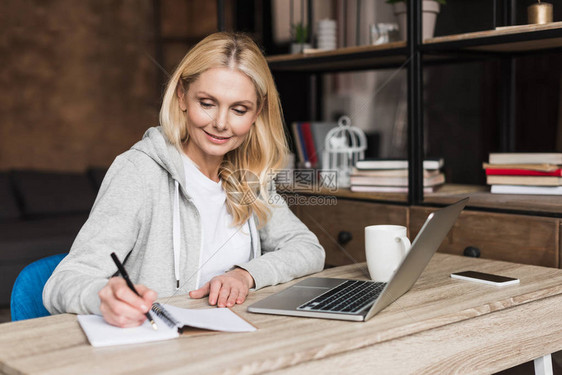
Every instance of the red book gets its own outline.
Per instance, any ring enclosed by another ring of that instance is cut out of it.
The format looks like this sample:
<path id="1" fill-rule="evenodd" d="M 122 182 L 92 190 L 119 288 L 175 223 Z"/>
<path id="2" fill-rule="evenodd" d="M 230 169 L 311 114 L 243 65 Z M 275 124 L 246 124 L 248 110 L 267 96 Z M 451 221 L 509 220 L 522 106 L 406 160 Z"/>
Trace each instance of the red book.
<path id="1" fill-rule="evenodd" d="M 310 127 L 310 122 L 303 122 L 301 125 L 301 130 L 303 137 L 307 154 L 310 162 L 312 166 L 316 166 L 318 161 L 318 156 L 317 158 L 316 150 L 314 145 L 314 141 Z"/>
<path id="2" fill-rule="evenodd" d="M 486 175 L 508 175 L 531 176 L 562 176 L 562 169 L 558 169 L 551 171 L 541 171 L 525 169 L 507 168 L 485 168 Z"/>

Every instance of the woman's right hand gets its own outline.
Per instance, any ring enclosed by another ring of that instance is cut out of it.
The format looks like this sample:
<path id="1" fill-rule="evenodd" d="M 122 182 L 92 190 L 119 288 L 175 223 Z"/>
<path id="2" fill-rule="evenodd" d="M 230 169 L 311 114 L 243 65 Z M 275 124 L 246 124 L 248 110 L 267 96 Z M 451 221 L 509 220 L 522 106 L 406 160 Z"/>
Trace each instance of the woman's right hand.
<path id="1" fill-rule="evenodd" d="M 120 277 L 112 277 L 104 287 L 98 293 L 101 302 L 100 306 L 100 310 L 106 322 L 112 325 L 124 328 L 139 326 L 147 319 L 145 313 L 149 311 L 157 296 L 157 293 L 143 285 L 134 285 L 140 296 L 136 295 L 127 285 L 124 279 Z"/>

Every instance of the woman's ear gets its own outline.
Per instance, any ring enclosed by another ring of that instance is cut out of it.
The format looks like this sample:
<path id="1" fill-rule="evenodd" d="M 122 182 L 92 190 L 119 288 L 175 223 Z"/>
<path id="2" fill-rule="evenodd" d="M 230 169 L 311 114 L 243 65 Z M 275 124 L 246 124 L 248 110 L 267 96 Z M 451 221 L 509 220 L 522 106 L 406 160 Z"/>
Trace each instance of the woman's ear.
<path id="1" fill-rule="evenodd" d="M 187 98 L 187 94 L 181 82 L 177 85 L 176 93 L 178 97 L 178 100 L 180 108 L 184 113 L 187 109 L 186 100 Z"/>

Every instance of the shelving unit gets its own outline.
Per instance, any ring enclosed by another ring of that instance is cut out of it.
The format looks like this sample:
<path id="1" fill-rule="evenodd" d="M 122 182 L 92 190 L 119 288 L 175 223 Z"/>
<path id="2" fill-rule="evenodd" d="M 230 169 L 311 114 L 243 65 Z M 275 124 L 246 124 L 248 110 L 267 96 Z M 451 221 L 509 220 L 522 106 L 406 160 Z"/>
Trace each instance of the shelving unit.
<path id="1" fill-rule="evenodd" d="M 410 162 L 410 194 L 372 194 L 362 195 L 351 193 L 345 196 L 363 199 L 367 196 L 377 201 L 402 204 L 406 202 L 410 205 L 441 206 L 467 195 L 471 195 L 470 208 L 489 211 L 555 217 L 562 217 L 562 206 L 560 197 L 546 196 L 517 196 L 492 194 L 485 191 L 483 186 L 470 186 L 448 185 L 436 192 L 423 195 L 421 158 L 423 154 L 423 134 L 422 81 L 424 64 L 443 63 L 459 60 L 466 60 L 500 58 L 508 60 L 513 57 L 529 54 L 562 51 L 562 21 L 544 25 L 527 25 L 502 27 L 492 30 L 443 36 L 421 41 L 421 1 L 409 0 L 409 9 L 415 9 L 414 14 L 408 14 L 409 34 L 409 41 L 390 43 L 385 45 L 342 48 L 332 51 L 293 55 L 269 56 L 268 61 L 272 72 L 287 72 L 317 74 L 336 72 L 369 70 L 405 66 L 408 70 L 408 103 L 409 135 L 408 158 Z M 509 132 L 509 118 L 502 133 Z M 509 147 L 508 142 L 504 142 L 506 151 Z M 509 87 L 503 91 L 509 92 Z M 506 106 L 512 105 L 508 101 Z"/>

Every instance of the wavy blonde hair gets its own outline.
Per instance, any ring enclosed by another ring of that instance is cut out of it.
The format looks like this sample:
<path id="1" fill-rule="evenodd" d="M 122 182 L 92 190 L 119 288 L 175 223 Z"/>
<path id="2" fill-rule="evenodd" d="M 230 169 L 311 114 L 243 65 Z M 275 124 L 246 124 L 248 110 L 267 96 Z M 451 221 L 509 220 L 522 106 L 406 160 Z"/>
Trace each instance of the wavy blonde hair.
<path id="1" fill-rule="evenodd" d="M 283 167 L 288 148 L 285 135 L 279 96 L 266 60 L 259 48 L 250 37 L 239 33 L 220 32 L 209 35 L 192 48 L 182 60 L 168 82 L 160 112 L 160 123 L 167 138 L 182 153 L 182 147 L 189 139 L 186 123 L 186 114 L 180 109 L 178 93 L 178 85 L 187 92 L 190 84 L 197 80 L 202 73 L 211 68 L 223 67 L 237 69 L 248 76 L 254 84 L 258 100 L 257 106 L 262 109 L 244 141 L 238 148 L 227 153 L 219 169 L 219 175 L 227 197 L 226 204 L 228 210 L 233 217 L 233 225 L 241 225 L 247 221 L 253 213 L 257 216 L 259 226 L 264 226 L 270 214 L 270 206 L 268 202 L 268 187 L 276 171 Z M 257 176 L 258 181 L 253 181 L 252 176 Z"/>

